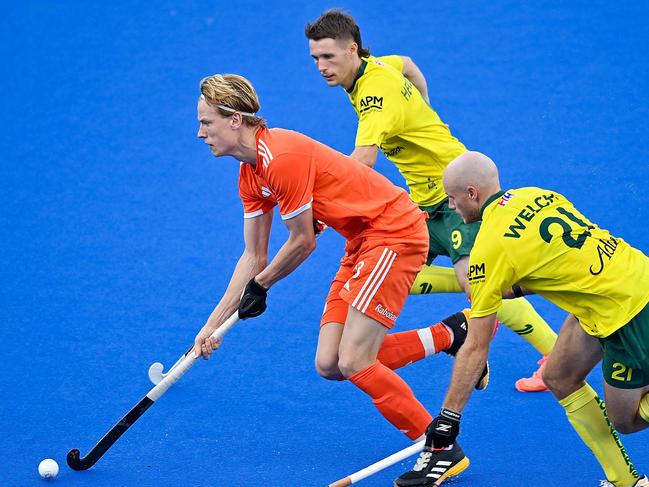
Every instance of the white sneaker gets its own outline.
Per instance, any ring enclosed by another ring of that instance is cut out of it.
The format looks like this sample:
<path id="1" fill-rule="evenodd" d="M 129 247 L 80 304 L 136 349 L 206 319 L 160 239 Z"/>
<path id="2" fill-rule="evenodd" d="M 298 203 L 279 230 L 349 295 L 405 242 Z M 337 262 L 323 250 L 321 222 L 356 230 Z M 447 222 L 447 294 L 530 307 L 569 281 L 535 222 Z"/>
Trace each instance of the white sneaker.
<path id="1" fill-rule="evenodd" d="M 635 484 L 630 487 L 649 487 L 649 479 L 647 476 L 643 476 L 643 477 L 637 480 Z M 604 480 L 600 481 L 600 487 L 615 487 L 615 485 L 607 480 Z"/>

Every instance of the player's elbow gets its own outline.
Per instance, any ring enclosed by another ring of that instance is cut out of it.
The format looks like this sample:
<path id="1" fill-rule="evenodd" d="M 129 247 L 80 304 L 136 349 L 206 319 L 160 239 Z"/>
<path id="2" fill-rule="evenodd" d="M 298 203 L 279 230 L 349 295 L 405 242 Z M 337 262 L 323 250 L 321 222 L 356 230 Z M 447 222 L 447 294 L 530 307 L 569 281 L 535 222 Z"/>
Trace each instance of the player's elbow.
<path id="1" fill-rule="evenodd" d="M 371 148 L 366 150 L 362 151 L 357 155 L 357 159 L 363 164 L 371 168 L 373 168 L 376 162 L 377 156 L 377 152 L 375 148 Z"/>
<path id="2" fill-rule="evenodd" d="M 315 236 L 309 237 L 305 235 L 300 237 L 297 241 L 295 245 L 296 251 L 305 258 L 309 256 L 317 247 Z"/>
<path id="3" fill-rule="evenodd" d="M 403 64 L 402 72 L 404 73 L 409 72 L 414 64 L 411 57 L 407 56 L 400 56 L 402 60 Z"/>
<path id="4" fill-rule="evenodd" d="M 268 252 L 252 252 L 246 249 L 244 252 L 243 257 L 247 263 L 247 266 L 251 269 L 256 273 L 260 272 L 267 267 L 268 263 Z"/>

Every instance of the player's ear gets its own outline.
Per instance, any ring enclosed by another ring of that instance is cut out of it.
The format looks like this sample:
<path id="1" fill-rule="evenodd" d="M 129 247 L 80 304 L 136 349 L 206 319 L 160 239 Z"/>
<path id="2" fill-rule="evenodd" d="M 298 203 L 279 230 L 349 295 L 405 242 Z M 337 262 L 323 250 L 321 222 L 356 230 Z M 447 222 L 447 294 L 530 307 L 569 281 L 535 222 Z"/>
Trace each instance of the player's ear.
<path id="1" fill-rule="evenodd" d="M 244 123 L 242 114 L 238 112 L 236 112 L 232 115 L 230 124 L 232 129 L 236 129 L 240 128 L 243 124 Z"/>
<path id="2" fill-rule="evenodd" d="M 356 42 L 352 41 L 349 45 L 348 48 L 349 52 L 353 55 L 357 55 L 358 51 L 358 45 Z"/>

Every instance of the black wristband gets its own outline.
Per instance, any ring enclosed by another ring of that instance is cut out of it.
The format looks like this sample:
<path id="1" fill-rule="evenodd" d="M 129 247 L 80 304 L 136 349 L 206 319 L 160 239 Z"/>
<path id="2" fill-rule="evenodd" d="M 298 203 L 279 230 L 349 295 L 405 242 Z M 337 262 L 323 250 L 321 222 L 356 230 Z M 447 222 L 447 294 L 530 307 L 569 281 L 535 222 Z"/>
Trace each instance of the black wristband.
<path id="1" fill-rule="evenodd" d="M 461 413 L 455 411 L 450 409 L 444 408 L 442 408 L 439 415 L 458 422 L 461 420 Z"/>
<path id="2" fill-rule="evenodd" d="M 442 408 L 439 415 L 433 419 L 426 431 L 426 439 L 425 446 L 429 449 L 435 449 L 446 448 L 454 443 L 460 431 L 460 423 L 461 415 L 460 413 L 446 408 Z"/>
<path id="3" fill-rule="evenodd" d="M 240 300 L 238 313 L 240 319 L 244 319 L 259 316 L 266 310 L 266 305 L 267 289 L 263 288 L 253 277 L 247 284 Z"/>
<path id="4" fill-rule="evenodd" d="M 520 286 L 518 285 L 513 285 L 512 288 L 513 293 L 515 297 L 519 298 L 524 296 L 524 294 Z"/>
<path id="5" fill-rule="evenodd" d="M 267 293 L 268 289 L 267 289 L 262 286 L 256 281 L 254 277 L 249 282 L 246 287 L 246 291 L 248 292 L 252 292 L 256 295 L 261 296 L 267 296 Z"/>

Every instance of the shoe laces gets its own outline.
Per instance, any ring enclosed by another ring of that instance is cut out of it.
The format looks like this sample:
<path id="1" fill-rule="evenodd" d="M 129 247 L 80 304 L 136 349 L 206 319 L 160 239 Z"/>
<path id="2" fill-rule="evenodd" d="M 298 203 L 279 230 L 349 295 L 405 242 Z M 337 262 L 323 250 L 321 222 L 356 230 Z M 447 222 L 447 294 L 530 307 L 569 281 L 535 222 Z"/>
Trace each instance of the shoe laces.
<path id="1" fill-rule="evenodd" d="M 600 487 L 615 487 L 614 484 L 613 484 L 607 480 L 601 480 L 600 483 Z"/>
<path id="2" fill-rule="evenodd" d="M 427 467 L 432 455 L 432 452 L 426 451 L 422 451 L 419 456 L 414 467 L 413 468 L 414 471 L 420 471 L 426 468 Z"/>
<path id="3" fill-rule="evenodd" d="M 537 363 L 539 365 L 538 369 L 534 372 L 533 373 L 533 377 L 541 379 L 541 375 L 547 361 L 547 357 L 543 356 Z M 607 487 L 605 484 L 603 487 Z M 609 484 L 612 485 L 614 484 Z"/>

